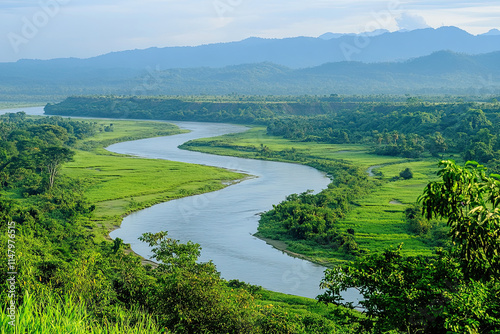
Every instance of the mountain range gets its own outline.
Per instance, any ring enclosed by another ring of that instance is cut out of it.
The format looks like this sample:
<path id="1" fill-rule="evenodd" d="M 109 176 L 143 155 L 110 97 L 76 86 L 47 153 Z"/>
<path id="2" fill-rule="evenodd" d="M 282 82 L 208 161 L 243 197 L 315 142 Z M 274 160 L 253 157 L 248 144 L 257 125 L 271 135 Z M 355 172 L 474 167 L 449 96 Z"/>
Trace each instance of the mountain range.
<path id="1" fill-rule="evenodd" d="M 437 51 L 447 50 L 471 55 L 491 52 L 500 50 L 500 31 L 494 30 L 482 35 L 472 35 L 465 31 L 455 27 L 442 27 L 437 29 L 429 28 L 410 31 L 398 31 L 393 33 L 383 30 L 362 34 L 343 34 L 339 36 L 326 34 L 317 38 L 309 37 L 300 37 L 277 39 L 250 38 L 236 42 L 211 44 L 192 47 L 176 47 L 154 48 L 116 52 L 85 59 L 69 58 L 44 61 L 30 60 L 21 60 L 17 63 L 29 65 L 34 63 L 38 65 L 49 66 L 53 64 L 66 67 L 116 68 L 144 69 L 148 66 L 162 69 L 203 67 L 217 67 L 253 63 L 270 62 L 292 68 L 303 68 L 317 66 L 325 63 L 345 61 L 380 62 L 401 61 L 430 54 Z"/>
<path id="2" fill-rule="evenodd" d="M 447 94 L 475 94 L 483 92 L 496 94 L 500 81 L 500 31 L 494 29 L 485 34 L 475 36 L 455 27 L 442 27 L 407 31 L 389 32 L 381 29 L 368 34 L 325 34 L 317 38 L 301 37 L 278 39 L 249 38 L 239 42 L 212 44 L 193 47 L 173 47 L 115 52 L 87 59 L 70 58 L 47 60 L 21 60 L 14 63 L 0 63 L 0 101 L 3 95 L 14 94 L 66 95 L 79 94 L 226 94 L 235 92 L 245 94 L 324 94 L 331 93 L 354 94 L 438 93 Z"/>

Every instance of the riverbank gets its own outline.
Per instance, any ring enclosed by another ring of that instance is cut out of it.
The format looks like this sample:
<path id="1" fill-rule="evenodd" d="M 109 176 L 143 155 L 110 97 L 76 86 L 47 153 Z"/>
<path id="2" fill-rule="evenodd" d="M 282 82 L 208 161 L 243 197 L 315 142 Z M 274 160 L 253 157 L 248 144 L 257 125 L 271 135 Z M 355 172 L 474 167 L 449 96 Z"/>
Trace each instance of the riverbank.
<path id="1" fill-rule="evenodd" d="M 96 205 L 92 227 L 96 232 L 96 242 L 110 240 L 109 233 L 118 228 L 123 218 L 129 214 L 157 204 L 175 199 L 196 195 L 218 190 L 245 179 L 247 175 L 219 168 L 155 159 L 147 159 L 113 153 L 104 149 L 109 145 L 120 142 L 162 136 L 178 134 L 188 132 L 170 124 L 162 122 L 103 120 L 93 120 L 100 128 L 109 127 L 112 123 L 113 131 L 101 131 L 96 135 L 80 142 L 73 161 L 65 164 L 62 172 L 66 175 L 87 180 L 87 186 L 85 193 L 88 200 Z"/>
<path id="2" fill-rule="evenodd" d="M 315 263 L 319 265 L 327 267 L 331 265 L 331 263 L 327 261 L 317 258 L 310 257 L 305 255 L 288 250 L 289 246 L 286 242 L 270 238 L 265 237 L 257 233 L 253 235 L 259 239 L 265 242 L 269 245 L 278 250 L 285 253 L 290 256 L 293 257 L 309 261 L 310 262 Z"/>
<path id="3" fill-rule="evenodd" d="M 373 182 L 374 187 L 366 194 L 352 202 L 350 212 L 336 223 L 337 228 L 341 230 L 354 229 L 355 238 L 360 247 L 370 252 L 378 252 L 390 247 L 395 247 L 404 242 L 403 255 L 432 255 L 434 248 L 432 236 L 418 236 L 411 233 L 404 222 L 403 213 L 406 207 L 415 202 L 429 181 L 436 180 L 437 162 L 433 159 L 410 160 L 397 157 L 379 156 L 370 153 L 370 147 L 363 145 L 343 145 L 294 141 L 267 135 L 264 127 L 256 127 L 244 133 L 197 140 L 183 145 L 182 148 L 211 154 L 226 155 L 257 159 L 272 160 L 309 164 L 313 161 L 336 161 L 341 160 L 366 170 Z M 332 263 L 332 259 L 327 256 L 323 247 L 318 247 L 316 254 L 308 245 L 282 240 L 274 241 L 273 246 L 281 250 L 298 254 L 316 263 Z M 407 167 L 413 171 L 413 178 L 409 180 L 399 179 L 399 173 Z M 256 234 L 259 239 L 263 235 Z"/>

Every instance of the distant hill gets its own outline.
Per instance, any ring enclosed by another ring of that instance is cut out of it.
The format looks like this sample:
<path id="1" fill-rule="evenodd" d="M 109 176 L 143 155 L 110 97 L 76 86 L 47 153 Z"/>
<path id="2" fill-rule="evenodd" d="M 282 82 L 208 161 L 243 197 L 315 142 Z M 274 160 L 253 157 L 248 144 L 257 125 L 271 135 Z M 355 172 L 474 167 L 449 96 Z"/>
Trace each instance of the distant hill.
<path id="1" fill-rule="evenodd" d="M 83 69 L 70 70 L 63 68 L 46 69 L 42 72 L 32 69 L 41 77 L 34 78 L 29 76 L 13 78 L 14 72 L 0 72 L 0 91 L 15 93 L 16 89 L 24 94 L 30 90 L 35 93 L 58 94 L 62 96 L 92 94 L 151 95 L 180 95 L 203 94 L 215 95 L 236 93 L 264 95 L 341 94 L 422 94 L 430 95 L 443 94 L 473 95 L 500 94 L 500 52 L 472 56 L 448 51 L 440 51 L 427 56 L 413 59 L 403 62 L 392 62 L 368 64 L 360 62 L 338 62 L 302 69 L 295 69 L 267 62 L 255 64 L 247 64 L 215 68 L 204 67 L 171 69 L 163 71 L 153 69 L 142 71 L 126 69 L 120 70 L 87 71 Z M 12 76 L 9 80 L 15 82 L 9 86 L 4 86 L 8 76 Z"/>
<path id="2" fill-rule="evenodd" d="M 500 35 L 500 30 L 496 29 L 491 29 L 491 30 L 486 33 L 485 33 L 479 36 L 489 36 Z"/>
<path id="3" fill-rule="evenodd" d="M 203 67 L 221 67 L 252 63 L 270 62 L 296 69 L 317 66 L 328 62 L 359 61 L 368 63 L 377 62 L 402 61 L 417 57 L 425 56 L 437 51 L 447 50 L 474 55 L 496 51 L 500 51 L 500 34 L 495 30 L 479 36 L 472 35 L 456 27 L 443 27 L 436 29 L 431 28 L 409 31 L 389 32 L 385 30 L 378 30 L 371 33 L 359 34 L 337 34 L 327 33 L 317 38 L 309 37 L 301 37 L 277 39 L 249 38 L 239 42 L 211 44 L 192 47 L 171 47 L 115 52 L 87 59 L 58 59 L 46 61 L 19 61 L 24 66 L 68 66 L 80 68 L 104 69 L 117 68 L 138 69 L 143 70 L 148 67 L 165 69 Z"/>
<path id="4" fill-rule="evenodd" d="M 239 65 L 216 69 L 205 68 L 189 69 L 176 69 L 160 72 L 158 76 L 158 94 L 161 90 L 175 94 L 181 94 L 180 87 L 186 87 L 185 93 L 210 94 L 238 92 L 244 94 L 295 94 L 328 94 L 332 93 L 345 94 L 404 94 L 408 93 L 431 94 L 461 94 L 468 95 L 491 94 L 500 94 L 500 52 L 473 56 L 444 51 L 398 63 L 383 63 L 367 64 L 359 62 L 343 62 L 329 63 L 314 67 L 296 70 L 270 63 Z"/>

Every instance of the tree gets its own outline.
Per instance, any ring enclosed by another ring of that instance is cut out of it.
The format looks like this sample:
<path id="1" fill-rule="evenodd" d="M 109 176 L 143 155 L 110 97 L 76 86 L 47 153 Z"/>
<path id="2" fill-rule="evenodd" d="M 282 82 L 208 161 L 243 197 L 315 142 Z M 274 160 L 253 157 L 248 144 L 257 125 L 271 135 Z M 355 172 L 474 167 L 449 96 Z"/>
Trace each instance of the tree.
<path id="1" fill-rule="evenodd" d="M 438 173 L 442 180 L 429 183 L 425 189 L 423 194 L 419 199 L 423 207 L 423 212 L 428 220 L 433 217 L 446 218 L 450 229 L 450 234 L 455 247 L 454 251 L 463 263 L 466 274 L 471 277 L 487 279 L 492 275 L 500 278 L 500 175 L 494 175 L 486 176 L 486 168 L 476 162 L 467 162 L 464 167 L 457 165 L 453 160 L 446 160 L 439 163 L 443 167 Z"/>
<path id="2" fill-rule="evenodd" d="M 471 160 L 478 161 L 482 163 L 486 163 L 495 158 L 495 154 L 491 146 L 483 142 L 477 142 L 472 145 L 472 147 L 465 152 L 464 153 L 464 159 L 467 160 Z"/>
<path id="3" fill-rule="evenodd" d="M 155 284 L 149 288 L 148 307 L 156 315 L 160 325 L 172 330 L 176 333 L 254 333 L 253 326 L 257 314 L 254 308 L 252 296 L 245 290 L 234 291 L 226 287 L 212 262 L 204 263 L 196 263 L 200 252 L 200 245 L 190 242 L 183 244 L 178 241 L 167 237 L 167 231 L 158 233 L 145 233 L 139 239 L 148 243 L 152 247 L 153 258 L 160 261 L 159 266 L 152 271 L 155 278 Z"/>
<path id="4" fill-rule="evenodd" d="M 359 258 L 347 265 L 340 265 L 326 271 L 320 287 L 327 290 L 323 295 L 318 296 L 319 301 L 354 308 L 353 304 L 344 302 L 340 292 L 349 289 L 357 289 L 363 297 L 359 304 L 369 319 L 364 332 L 385 333 L 392 330 L 408 333 L 496 333 L 500 330 L 500 306 L 499 302 L 500 284 L 494 281 L 484 282 L 471 280 L 465 278 L 458 260 L 446 252 L 439 252 L 437 257 L 402 257 L 400 248 Z"/>
<path id="5" fill-rule="evenodd" d="M 394 130 L 392 133 L 392 136 L 394 140 L 394 143 L 397 144 L 397 142 L 399 139 L 399 135 L 398 131 Z"/>
<path id="6" fill-rule="evenodd" d="M 406 180 L 413 178 L 413 173 L 410 168 L 406 168 L 406 169 L 400 172 L 399 176 Z"/>
<path id="7" fill-rule="evenodd" d="M 424 235 L 432 228 L 432 224 L 428 220 L 423 217 L 422 212 L 422 207 L 417 204 L 413 204 L 405 209 L 404 213 L 406 221 L 409 227 L 412 232 L 418 235 Z"/>
<path id="8" fill-rule="evenodd" d="M 168 233 L 165 231 L 155 233 L 145 233 L 138 239 L 149 244 L 152 249 L 154 255 L 151 257 L 162 262 L 158 266 L 159 271 L 170 272 L 175 270 L 184 268 L 191 269 L 198 266 L 196 262 L 200 255 L 201 245 L 189 241 L 185 244 L 180 243 L 179 240 L 172 239 L 167 237 Z"/>
<path id="9" fill-rule="evenodd" d="M 433 156 L 437 156 L 440 152 L 441 153 L 445 152 L 448 148 L 448 146 L 445 139 L 440 132 L 436 132 L 433 137 L 430 138 L 429 150 Z"/>
<path id="10" fill-rule="evenodd" d="M 71 161 L 74 155 L 73 151 L 67 148 L 55 146 L 49 146 L 51 147 L 42 148 L 37 156 L 38 164 L 41 168 L 46 170 L 49 180 L 49 190 L 53 187 L 56 177 L 59 171 L 60 167 L 62 163 Z"/>

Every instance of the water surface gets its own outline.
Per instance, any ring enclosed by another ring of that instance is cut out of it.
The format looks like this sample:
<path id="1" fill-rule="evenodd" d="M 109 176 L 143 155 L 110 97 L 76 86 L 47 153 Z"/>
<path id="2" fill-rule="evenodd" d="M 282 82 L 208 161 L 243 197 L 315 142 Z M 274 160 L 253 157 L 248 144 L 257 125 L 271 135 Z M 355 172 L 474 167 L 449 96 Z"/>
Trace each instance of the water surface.
<path id="1" fill-rule="evenodd" d="M 168 231 L 170 236 L 183 242 L 190 240 L 202 246 L 201 261 L 213 260 L 224 279 L 237 279 L 277 291 L 310 297 L 315 297 L 320 291 L 318 286 L 324 271 L 323 267 L 303 260 L 291 257 L 252 235 L 257 231 L 259 213 L 272 209 L 272 205 L 283 201 L 287 195 L 312 190 L 317 192 L 326 187 L 330 181 L 324 174 L 315 169 L 303 165 L 220 156 L 182 150 L 176 147 L 188 140 L 244 131 L 248 128 L 236 125 L 189 122 L 171 122 L 182 128 L 191 130 L 190 133 L 164 137 L 146 139 L 116 144 L 106 148 L 112 152 L 221 167 L 243 172 L 256 177 L 218 191 L 163 203 L 130 215 L 123 220 L 121 227 L 110 234 L 113 239 L 118 237 L 131 244 L 134 251 L 147 258 L 151 255 L 148 245 L 136 239 L 144 232 Z"/>

